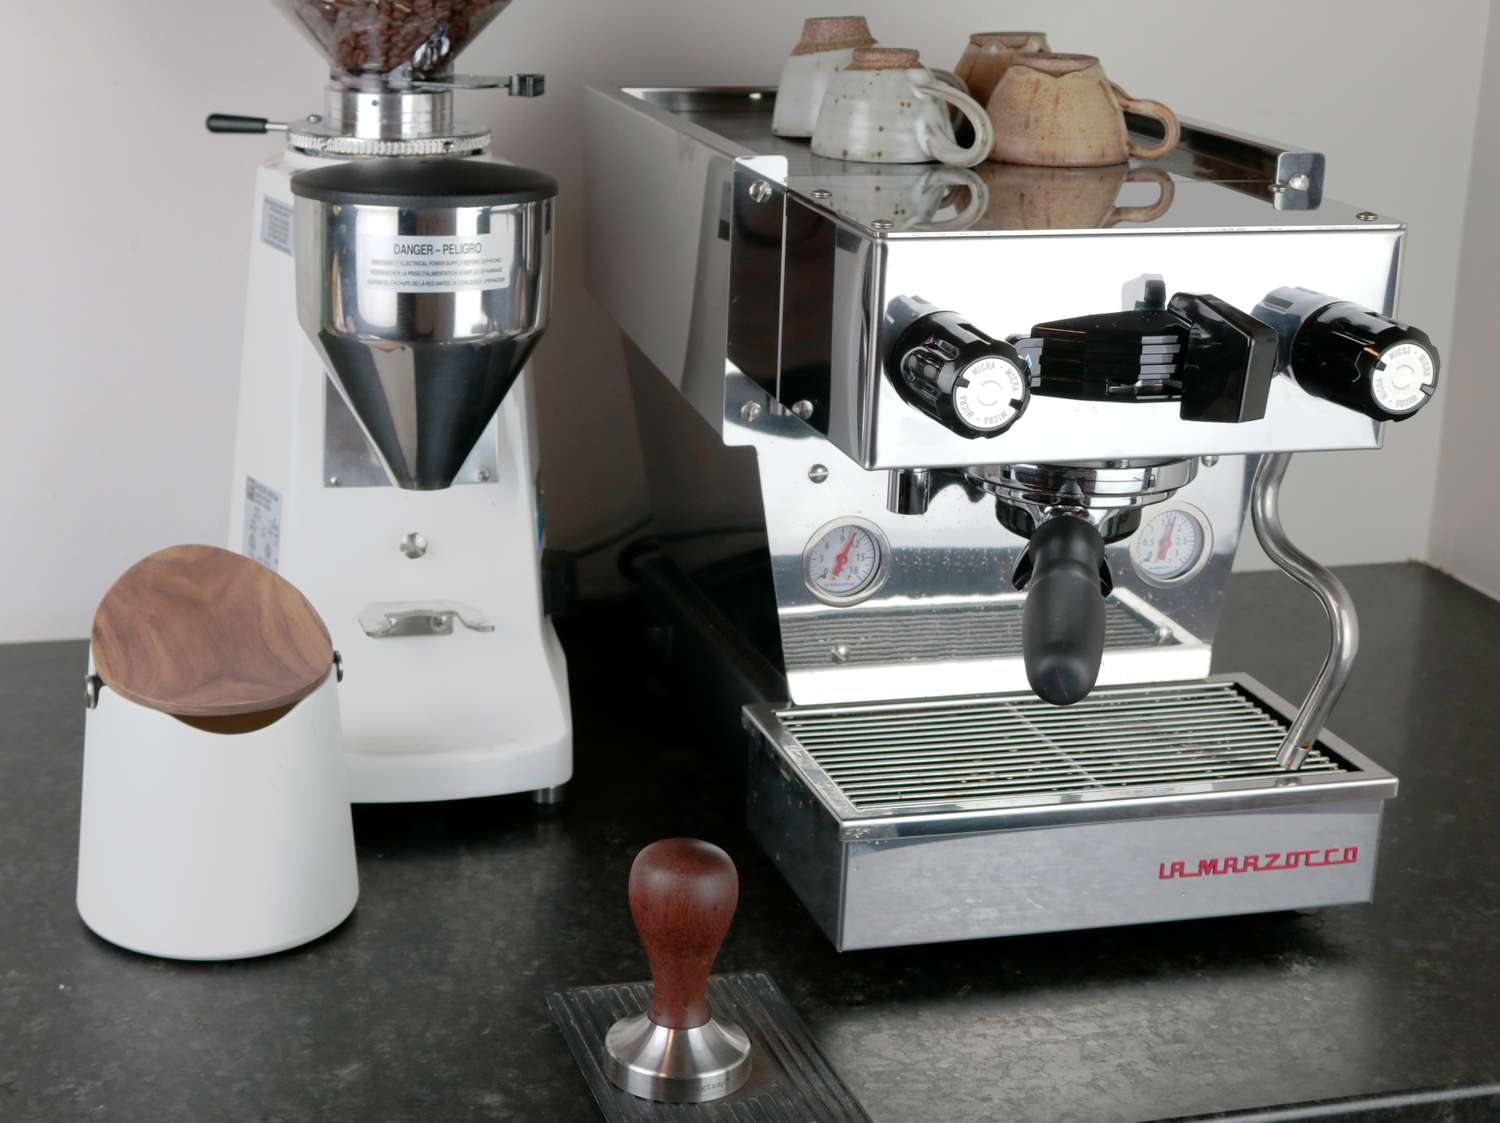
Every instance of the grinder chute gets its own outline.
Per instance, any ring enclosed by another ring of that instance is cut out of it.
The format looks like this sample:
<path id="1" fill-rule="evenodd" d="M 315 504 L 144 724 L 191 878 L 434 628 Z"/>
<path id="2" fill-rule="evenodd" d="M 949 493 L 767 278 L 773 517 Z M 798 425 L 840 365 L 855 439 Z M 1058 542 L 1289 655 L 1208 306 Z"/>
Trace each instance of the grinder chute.
<path id="1" fill-rule="evenodd" d="M 395 484 L 403 488 L 438 489 L 450 486 L 546 327 L 550 305 L 554 180 L 538 171 L 477 160 L 376 160 L 345 162 L 294 176 L 298 319 Z"/>

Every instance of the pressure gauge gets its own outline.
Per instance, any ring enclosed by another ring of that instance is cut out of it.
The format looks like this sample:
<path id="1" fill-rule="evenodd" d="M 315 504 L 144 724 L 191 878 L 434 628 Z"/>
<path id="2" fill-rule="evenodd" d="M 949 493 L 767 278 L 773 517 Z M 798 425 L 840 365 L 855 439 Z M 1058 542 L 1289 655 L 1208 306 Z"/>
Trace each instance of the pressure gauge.
<path id="1" fill-rule="evenodd" d="M 1160 585 L 1170 585 L 1196 575 L 1206 563 L 1212 552 L 1212 533 L 1207 517 L 1196 508 L 1184 503 L 1173 503 L 1150 508 L 1131 544 L 1132 557 L 1137 571 L 1149 582 Z"/>
<path id="2" fill-rule="evenodd" d="M 889 546 L 882 532 L 869 521 L 850 517 L 833 521 L 816 531 L 804 549 L 802 566 L 804 582 L 811 593 L 826 603 L 842 606 L 858 603 L 874 593 L 886 581 Z"/>

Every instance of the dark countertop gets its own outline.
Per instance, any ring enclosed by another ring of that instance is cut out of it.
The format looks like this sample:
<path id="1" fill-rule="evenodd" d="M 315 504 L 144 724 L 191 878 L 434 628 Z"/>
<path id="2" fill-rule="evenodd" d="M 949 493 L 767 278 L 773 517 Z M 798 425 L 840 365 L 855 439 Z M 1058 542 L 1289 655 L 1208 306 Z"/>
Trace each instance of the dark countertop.
<path id="1" fill-rule="evenodd" d="M 0 1119 L 592 1119 L 595 1108 L 543 1003 L 549 989 L 646 977 L 623 894 L 628 866 L 638 847 L 665 834 L 699 835 L 724 845 L 740 863 L 743 902 L 718 967 L 771 971 L 866 1109 L 879 1121 L 986 1119 L 1140 1120 L 1401 1092 L 1469 1088 L 1467 1100 L 1403 1110 L 1390 1117 L 1443 1119 L 1500 1117 L 1500 605 L 1423 566 L 1341 570 L 1361 610 L 1363 650 L 1332 728 L 1401 778 L 1400 796 L 1387 807 L 1376 903 L 1367 906 L 837 955 L 744 830 L 741 800 L 701 737 L 674 720 L 671 696 L 644 679 L 632 616 L 616 612 L 572 622 L 566 629 L 577 730 L 577 777 L 565 811 L 539 818 L 522 797 L 356 809 L 362 897 L 352 919 L 316 944 L 267 959 L 203 966 L 138 957 L 91 936 L 73 909 L 85 653 L 81 641 L 0 648 Z M 1214 669 L 1247 671 L 1286 697 L 1299 698 L 1321 662 L 1325 632 L 1314 600 L 1278 573 L 1235 577 Z"/>

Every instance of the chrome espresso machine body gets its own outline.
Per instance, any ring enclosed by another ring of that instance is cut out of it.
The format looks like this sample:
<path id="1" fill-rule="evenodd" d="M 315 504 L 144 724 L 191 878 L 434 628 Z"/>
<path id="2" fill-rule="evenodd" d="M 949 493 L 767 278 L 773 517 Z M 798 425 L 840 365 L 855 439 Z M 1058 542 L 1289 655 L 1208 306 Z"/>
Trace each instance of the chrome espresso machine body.
<path id="1" fill-rule="evenodd" d="M 747 810 L 752 829 L 836 946 L 846 949 L 1326 905 L 1370 899 L 1383 801 L 1396 793 L 1396 778 L 1322 728 L 1358 645 L 1354 609 L 1335 577 L 1286 540 L 1276 504 L 1288 457 L 1297 450 L 1378 448 L 1383 422 L 1412 415 L 1436 388 L 1438 356 L 1423 333 L 1393 320 L 1405 228 L 1321 197 L 1323 158 L 1191 124 L 1178 151 L 1156 166 L 1059 170 L 990 165 L 970 170 L 832 162 L 770 132 L 773 90 L 591 89 L 588 100 L 590 286 L 622 327 L 643 431 L 685 403 L 712 429 L 642 439 L 666 541 L 674 508 L 688 524 L 744 513 L 736 482 L 750 479 L 768 540 L 776 619 L 769 667 L 689 579 L 663 581 L 673 623 L 709 615 L 698 636 L 671 639 L 731 668 L 723 677 L 748 729 Z M 1213 637 L 1246 509 L 1269 556 L 1318 595 L 1333 629 L 1328 662 L 1299 708 L 1242 675 L 1209 675 Z M 1114 206 L 1120 191 L 1147 196 L 1139 206 Z"/>

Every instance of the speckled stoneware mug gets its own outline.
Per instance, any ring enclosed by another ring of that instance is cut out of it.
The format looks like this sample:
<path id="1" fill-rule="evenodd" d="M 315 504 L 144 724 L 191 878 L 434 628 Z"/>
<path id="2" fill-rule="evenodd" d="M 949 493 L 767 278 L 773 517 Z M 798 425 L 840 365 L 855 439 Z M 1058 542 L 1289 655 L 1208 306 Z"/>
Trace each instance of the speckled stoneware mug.
<path id="1" fill-rule="evenodd" d="M 1050 51 L 1045 32 L 980 32 L 972 34 L 955 68 L 956 74 L 964 83 L 971 96 L 982 105 L 987 105 L 994 90 L 1017 55 L 1041 53 Z"/>
<path id="2" fill-rule="evenodd" d="M 801 37 L 784 65 L 778 86 L 772 124 L 773 133 L 780 136 L 805 138 L 812 136 L 823 97 L 834 75 L 850 63 L 854 49 L 876 44 L 863 16 L 811 17 L 804 21 Z"/>
<path id="3" fill-rule="evenodd" d="M 995 89 L 987 105 L 994 132 L 993 158 L 1007 163 L 1061 167 L 1088 167 L 1124 163 L 1132 156 L 1148 160 L 1159 159 L 1176 147 L 1180 136 L 1179 122 L 1170 109 L 1158 102 L 1132 98 L 1106 77 L 1097 57 L 1074 54 L 1017 55 Z M 1158 145 L 1141 145 L 1130 141 L 1124 118 L 1126 110 L 1152 117 L 1162 123 L 1165 135 Z"/>
<path id="4" fill-rule="evenodd" d="M 835 75 L 823 99 L 812 139 L 812 150 L 818 155 L 837 159 L 884 163 L 918 163 L 935 161 L 952 166 L 971 167 L 985 160 L 993 144 L 993 130 L 987 113 L 969 95 L 940 81 L 921 62 L 917 51 L 903 48 L 857 47 L 849 64 Z M 957 106 L 975 129 L 975 139 L 967 148 L 956 143 L 947 105 Z"/>

